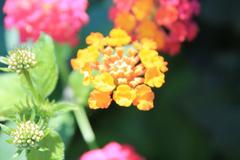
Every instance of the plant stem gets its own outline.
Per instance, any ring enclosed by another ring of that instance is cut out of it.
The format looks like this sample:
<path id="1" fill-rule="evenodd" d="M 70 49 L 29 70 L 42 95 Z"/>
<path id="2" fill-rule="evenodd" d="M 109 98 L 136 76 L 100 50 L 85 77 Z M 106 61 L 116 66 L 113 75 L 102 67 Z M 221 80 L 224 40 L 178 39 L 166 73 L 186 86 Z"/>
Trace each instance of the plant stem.
<path id="1" fill-rule="evenodd" d="M 37 101 L 39 104 L 42 100 L 41 96 L 37 93 L 35 89 L 32 81 L 30 76 L 29 72 L 25 70 L 26 71 L 23 71 L 24 76 L 29 86 L 33 96 Z"/>
<path id="2" fill-rule="evenodd" d="M 74 112 L 77 122 L 79 128 L 83 136 L 83 138 L 87 144 L 89 148 L 89 149 L 93 149 L 98 148 L 97 145 L 95 137 L 95 135 L 91 126 L 88 118 L 86 112 L 85 108 L 82 106 L 80 106 L 79 109 L 75 110 Z"/>

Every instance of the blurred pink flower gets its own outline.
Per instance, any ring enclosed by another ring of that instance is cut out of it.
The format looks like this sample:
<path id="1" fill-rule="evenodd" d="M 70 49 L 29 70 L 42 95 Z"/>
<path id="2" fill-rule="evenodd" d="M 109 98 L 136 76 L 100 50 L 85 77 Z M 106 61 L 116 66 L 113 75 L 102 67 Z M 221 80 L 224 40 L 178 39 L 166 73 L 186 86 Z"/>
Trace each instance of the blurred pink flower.
<path id="1" fill-rule="evenodd" d="M 108 144 L 101 149 L 97 149 L 89 151 L 83 154 L 80 158 L 80 160 L 143 160 L 143 158 L 135 152 L 134 148 L 128 145 L 122 145 L 116 142 L 112 142 Z"/>
<path id="2" fill-rule="evenodd" d="M 180 52 L 181 46 L 185 41 L 192 41 L 196 36 L 199 30 L 197 25 L 194 21 L 194 17 L 200 13 L 200 7 L 199 0 L 128 0 L 113 0 L 114 4 L 110 9 L 109 14 L 110 19 L 114 22 L 115 27 L 119 27 L 126 30 L 132 37 L 137 39 L 148 38 L 157 41 L 158 51 L 163 51 L 171 55 L 174 55 Z"/>
<path id="3" fill-rule="evenodd" d="M 87 7 L 88 3 L 87 0 L 20 0 L 6 0 L 3 11 L 6 15 L 5 20 L 5 27 L 8 28 L 16 27 L 20 33 L 21 42 L 30 39 L 36 40 L 39 36 L 42 31 L 52 36 L 55 41 L 62 43 L 68 43 L 73 46 L 77 44 L 79 40 L 78 39 L 77 34 L 84 25 L 88 22 L 89 18 L 86 12 Z"/>

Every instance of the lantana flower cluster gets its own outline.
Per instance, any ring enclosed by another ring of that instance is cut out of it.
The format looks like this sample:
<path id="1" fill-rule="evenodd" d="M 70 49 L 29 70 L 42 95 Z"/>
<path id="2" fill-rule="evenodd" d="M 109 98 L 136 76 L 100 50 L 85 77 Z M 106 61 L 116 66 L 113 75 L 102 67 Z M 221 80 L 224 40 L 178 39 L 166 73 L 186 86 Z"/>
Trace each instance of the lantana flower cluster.
<path id="1" fill-rule="evenodd" d="M 35 123 L 30 121 L 25 121 L 27 122 L 22 122 L 18 125 L 16 129 L 12 130 L 10 135 L 13 139 L 13 142 L 18 148 L 23 149 L 27 149 L 37 147 L 40 141 L 44 136 L 44 131 L 39 125 Z"/>
<path id="2" fill-rule="evenodd" d="M 134 148 L 128 145 L 123 145 L 116 142 L 112 142 L 108 144 L 101 149 L 97 149 L 89 151 L 84 154 L 80 157 L 80 160 L 143 160 L 144 158 L 139 155 L 134 149 Z"/>
<path id="3" fill-rule="evenodd" d="M 175 55 L 180 51 L 181 45 L 184 41 L 192 41 L 196 36 L 198 32 L 198 28 L 197 24 L 193 20 L 194 16 L 198 15 L 200 10 L 200 6 L 198 0 L 113 0 L 114 4 L 109 13 L 110 14 L 110 18 L 114 23 L 115 27 L 119 27 L 127 31 L 134 39 L 149 38 L 157 42 L 158 50 L 162 50 L 171 55 Z"/>
<path id="4" fill-rule="evenodd" d="M 53 39 L 61 43 L 68 43 L 75 46 L 78 42 L 77 34 L 81 28 L 83 26 L 87 23 L 89 18 L 86 12 L 87 7 L 88 3 L 87 0 L 42 0 L 41 2 L 38 0 L 6 0 L 3 11 L 6 15 L 5 20 L 5 24 L 6 28 L 10 28 L 15 27 L 19 30 L 20 34 L 21 41 L 25 41 L 29 39 L 36 40 L 39 36 L 41 32 L 47 33 L 53 37 Z"/>
<path id="5" fill-rule="evenodd" d="M 23 72 L 25 70 L 27 70 L 34 67 L 36 64 L 37 63 L 35 54 L 30 51 L 32 50 L 25 48 L 19 48 L 17 49 L 16 49 L 9 51 L 9 55 L 7 59 L 8 67 L 10 70 L 14 71 L 19 74 Z"/>
<path id="6" fill-rule="evenodd" d="M 84 49 L 80 49 L 77 54 L 77 58 L 71 60 L 71 64 L 74 69 L 80 71 L 84 76 L 84 84 L 93 83 L 94 89 L 90 94 L 89 101 L 89 107 L 93 109 L 107 109 L 111 103 L 112 99 L 120 106 L 128 107 L 133 104 L 140 110 L 149 110 L 153 108 L 153 104 L 154 94 L 150 87 L 161 87 L 165 81 L 165 73 L 168 69 L 167 64 L 162 56 L 159 56 L 156 50 L 157 46 L 155 42 L 148 39 L 144 39 L 131 43 L 132 40 L 125 30 L 115 28 L 111 30 L 109 36 L 105 37 L 100 33 L 92 33 L 86 38 L 86 42 L 89 46 Z"/>

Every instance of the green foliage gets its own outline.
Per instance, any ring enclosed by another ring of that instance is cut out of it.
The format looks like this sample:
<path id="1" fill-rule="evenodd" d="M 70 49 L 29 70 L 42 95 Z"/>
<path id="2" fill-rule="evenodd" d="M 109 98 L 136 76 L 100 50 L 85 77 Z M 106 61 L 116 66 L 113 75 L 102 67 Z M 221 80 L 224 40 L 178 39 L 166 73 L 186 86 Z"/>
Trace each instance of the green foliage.
<path id="1" fill-rule="evenodd" d="M 68 79 L 69 71 L 70 73 L 69 68 L 69 63 L 70 53 L 72 48 L 69 45 L 65 44 L 60 44 L 55 42 L 55 53 L 58 66 L 60 75 L 60 79 L 61 79 L 63 85 L 66 85 Z"/>
<path id="2" fill-rule="evenodd" d="M 56 115 L 62 114 L 73 110 L 77 109 L 78 106 L 75 104 L 68 102 L 59 102 L 54 104 L 53 104 L 52 108 L 52 112 Z"/>
<path id="3" fill-rule="evenodd" d="M 64 158 L 64 144 L 61 138 L 58 133 L 54 131 L 50 131 L 48 135 L 40 142 L 40 146 L 41 146 L 40 150 L 32 150 L 27 153 L 27 158 L 30 160 L 63 160 Z M 48 148 L 48 150 L 43 149 L 45 148 Z"/>
<path id="4" fill-rule="evenodd" d="M 41 96 L 46 97 L 50 95 L 54 89 L 56 85 L 58 77 L 58 70 L 55 55 L 54 45 L 53 41 L 48 35 L 44 34 L 42 34 L 37 42 L 34 44 L 33 49 L 33 53 L 36 55 L 37 65 L 35 68 L 30 71 L 31 78 L 33 79 L 34 87 L 36 87 Z M 26 80 L 22 77 L 23 81 L 27 84 Z"/>
<path id="5" fill-rule="evenodd" d="M 10 138 L 9 135 L 5 134 L 0 134 L 0 156 L 1 160 L 26 160 L 26 158 L 24 154 L 22 154 L 18 157 L 17 158 L 13 158 L 13 155 L 16 153 L 17 149 L 14 145 L 10 145 L 5 141 L 8 140 Z M 15 125 L 12 123 L 6 123 L 7 127 L 12 127 Z"/>
<path id="6" fill-rule="evenodd" d="M 70 74 L 69 81 L 69 85 L 71 88 L 73 92 L 74 96 L 75 97 L 77 102 L 82 105 L 86 105 L 90 90 L 92 90 L 92 86 L 87 86 L 83 85 L 83 75 L 76 71 L 74 71 Z"/>
<path id="7" fill-rule="evenodd" d="M 8 73 L 4 74 L 1 74 L 0 77 L 0 100 L 0 120 L 3 120 L 11 118 L 12 115 L 15 114 L 16 109 L 15 104 L 16 104 L 25 99 L 26 99 L 27 95 L 27 94 L 23 89 L 20 82 L 18 76 L 15 74 Z"/>
<path id="8" fill-rule="evenodd" d="M 49 126 L 59 133 L 64 142 L 65 146 L 68 146 L 75 132 L 75 123 L 74 118 L 72 114 L 68 112 L 57 116 L 57 117 L 52 118 L 49 123 Z"/>

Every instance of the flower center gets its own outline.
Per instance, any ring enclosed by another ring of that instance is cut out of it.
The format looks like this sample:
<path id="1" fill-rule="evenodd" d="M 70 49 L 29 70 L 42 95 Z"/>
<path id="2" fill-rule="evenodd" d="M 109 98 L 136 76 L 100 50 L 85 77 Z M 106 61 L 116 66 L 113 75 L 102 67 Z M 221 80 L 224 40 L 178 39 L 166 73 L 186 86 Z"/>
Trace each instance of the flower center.
<path id="1" fill-rule="evenodd" d="M 138 52 L 131 48 L 127 49 L 127 53 L 124 53 L 124 50 L 121 48 L 117 48 L 115 52 L 117 53 L 113 54 L 110 54 L 104 55 L 104 59 L 103 66 L 104 66 L 102 72 L 106 72 L 110 73 L 113 78 L 115 79 L 115 83 L 118 85 L 123 84 L 127 84 L 134 87 L 139 84 L 144 82 L 143 81 L 142 75 L 143 76 L 145 71 L 143 65 L 139 64 L 139 57 L 135 55 L 137 54 L 135 53 Z"/>

